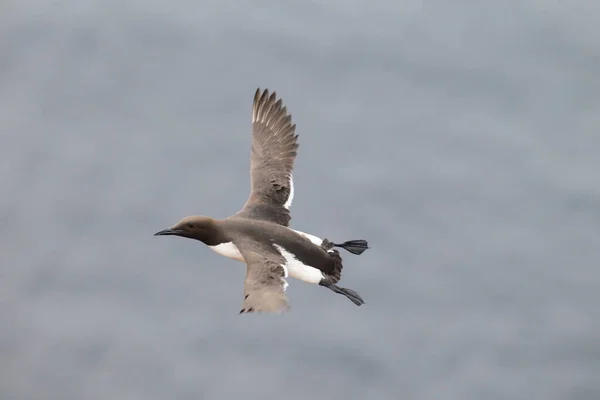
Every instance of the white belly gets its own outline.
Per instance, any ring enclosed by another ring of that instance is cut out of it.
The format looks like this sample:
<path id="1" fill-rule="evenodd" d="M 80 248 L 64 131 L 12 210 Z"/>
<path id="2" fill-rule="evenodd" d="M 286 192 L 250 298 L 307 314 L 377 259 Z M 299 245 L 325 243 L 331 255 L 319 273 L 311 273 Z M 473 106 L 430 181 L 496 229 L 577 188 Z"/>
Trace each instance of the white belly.
<path id="1" fill-rule="evenodd" d="M 318 284 L 324 277 L 321 271 L 318 269 L 304 264 L 295 258 L 293 254 L 287 251 L 281 246 L 273 244 L 282 255 L 285 258 L 286 262 L 283 266 L 289 276 L 310 283 Z"/>
<path id="2" fill-rule="evenodd" d="M 283 266 L 291 277 L 311 283 L 319 283 L 323 277 L 323 275 L 319 269 L 305 265 L 294 257 L 294 255 L 288 252 L 280 246 L 276 245 L 276 247 L 286 260 L 286 264 Z M 231 242 L 209 247 L 218 254 L 228 258 L 243 262 L 245 261 L 243 257 L 235 245 Z M 313 243 L 320 246 L 322 242 L 322 239 L 310 234 L 295 230 L 293 231 L 307 238 Z"/>
<path id="3" fill-rule="evenodd" d="M 244 262 L 244 259 L 237 247 L 231 242 L 227 243 L 223 243 L 215 246 L 209 246 L 212 250 L 221 255 L 239 261 Z"/>

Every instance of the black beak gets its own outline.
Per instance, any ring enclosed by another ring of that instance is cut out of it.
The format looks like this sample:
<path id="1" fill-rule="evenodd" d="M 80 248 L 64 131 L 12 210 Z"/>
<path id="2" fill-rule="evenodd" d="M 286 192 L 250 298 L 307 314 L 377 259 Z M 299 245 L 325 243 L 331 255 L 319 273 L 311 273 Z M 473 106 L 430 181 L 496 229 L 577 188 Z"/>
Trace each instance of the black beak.
<path id="1" fill-rule="evenodd" d="M 181 233 L 181 230 L 174 230 L 170 228 L 169 228 L 162 230 L 154 234 L 154 236 L 171 235 L 177 235 Z"/>

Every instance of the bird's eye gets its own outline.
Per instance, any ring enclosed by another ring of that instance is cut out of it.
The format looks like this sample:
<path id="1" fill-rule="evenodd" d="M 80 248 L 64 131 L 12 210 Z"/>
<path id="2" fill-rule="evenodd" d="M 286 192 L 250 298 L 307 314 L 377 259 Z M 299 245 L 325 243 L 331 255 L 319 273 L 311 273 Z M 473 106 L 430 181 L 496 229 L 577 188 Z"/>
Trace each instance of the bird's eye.
<path id="1" fill-rule="evenodd" d="M 192 228 L 195 226 L 191 223 L 189 223 L 187 224 L 188 228 Z"/>

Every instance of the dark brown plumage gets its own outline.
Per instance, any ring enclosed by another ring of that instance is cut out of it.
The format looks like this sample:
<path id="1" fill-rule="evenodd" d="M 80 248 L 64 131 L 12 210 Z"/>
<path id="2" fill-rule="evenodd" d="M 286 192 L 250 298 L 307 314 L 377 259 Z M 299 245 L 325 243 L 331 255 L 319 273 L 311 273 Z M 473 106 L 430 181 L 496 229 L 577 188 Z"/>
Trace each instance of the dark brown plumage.
<path id="1" fill-rule="evenodd" d="M 299 145 L 297 141 L 298 135 L 294 133 L 296 127 L 281 100 L 277 100 L 276 91 L 270 95 L 266 88 L 262 93 L 257 89 L 254 98 L 252 114 L 252 142 L 250 175 L 251 181 L 251 193 L 243 208 L 236 215 L 240 217 L 267 220 L 281 225 L 288 226 L 291 219 L 289 208 L 293 194 L 293 180 L 292 173 L 295 159 Z"/>
<path id="2" fill-rule="evenodd" d="M 154 235 L 173 235 L 199 240 L 221 255 L 244 262 L 247 266 L 244 284 L 244 299 L 241 313 L 256 312 L 283 312 L 289 308 L 285 292 L 288 274 L 308 282 L 321 285 L 346 296 L 358 306 L 364 303 L 357 292 L 334 285 L 340 280 L 343 267 L 340 253 L 331 247 L 341 247 L 354 254 L 360 254 L 368 248 L 366 241 L 356 240 L 339 244 L 288 228 L 291 218 L 289 210 L 293 198 L 294 188 L 292 174 L 298 147 L 297 137 L 291 117 L 274 92 L 256 90 L 252 112 L 252 145 L 250 161 L 251 192 L 242 209 L 234 215 L 221 220 L 203 216 L 190 216 L 184 218 L 170 228 L 159 231 Z"/>

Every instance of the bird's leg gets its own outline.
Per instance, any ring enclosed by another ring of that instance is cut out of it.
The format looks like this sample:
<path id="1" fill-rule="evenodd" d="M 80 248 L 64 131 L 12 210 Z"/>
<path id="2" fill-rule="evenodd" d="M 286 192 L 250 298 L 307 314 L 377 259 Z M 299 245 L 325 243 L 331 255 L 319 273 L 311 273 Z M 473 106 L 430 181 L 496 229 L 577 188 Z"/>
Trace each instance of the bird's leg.
<path id="1" fill-rule="evenodd" d="M 344 249 L 352 254 L 359 255 L 369 248 L 367 240 L 352 240 L 344 242 L 339 244 L 331 242 L 327 239 L 323 239 L 321 246 L 324 250 L 328 250 L 334 247 L 339 247 Z"/>
<path id="2" fill-rule="evenodd" d="M 328 250 L 329 250 L 335 246 L 334 243 L 330 242 L 329 240 L 325 238 L 322 242 L 321 245 L 322 248 L 327 251 Z"/>
<path id="3" fill-rule="evenodd" d="M 324 279 L 318 284 L 328 288 L 336 293 L 341 294 L 345 296 L 355 304 L 359 306 L 365 303 L 361 296 L 355 291 L 351 289 L 345 288 L 340 287 Z"/>

